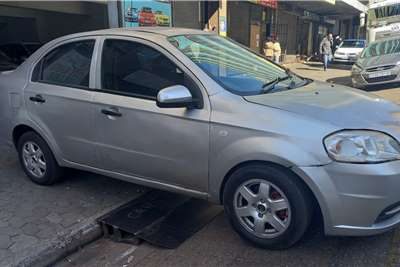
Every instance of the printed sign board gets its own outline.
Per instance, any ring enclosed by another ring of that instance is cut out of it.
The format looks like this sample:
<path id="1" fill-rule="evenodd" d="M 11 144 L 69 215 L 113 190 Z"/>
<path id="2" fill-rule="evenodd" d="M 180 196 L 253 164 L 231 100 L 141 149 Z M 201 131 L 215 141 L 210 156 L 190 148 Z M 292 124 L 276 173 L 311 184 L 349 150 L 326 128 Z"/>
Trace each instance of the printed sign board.
<path id="1" fill-rule="evenodd" d="M 126 27 L 149 26 L 171 26 L 172 21 L 171 10 L 171 4 L 169 1 L 161 0 L 157 1 L 153 0 L 125 0 L 121 2 L 122 8 L 123 26 Z"/>

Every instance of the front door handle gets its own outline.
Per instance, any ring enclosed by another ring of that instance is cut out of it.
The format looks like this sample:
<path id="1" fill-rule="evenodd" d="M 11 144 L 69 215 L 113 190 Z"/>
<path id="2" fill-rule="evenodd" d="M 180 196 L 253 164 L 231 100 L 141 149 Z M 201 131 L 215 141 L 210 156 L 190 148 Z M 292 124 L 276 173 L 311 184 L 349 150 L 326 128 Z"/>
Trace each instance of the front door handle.
<path id="1" fill-rule="evenodd" d="M 117 108 L 109 108 L 107 109 L 102 109 L 101 112 L 106 115 L 108 116 L 117 117 L 121 117 L 122 115 Z"/>
<path id="2" fill-rule="evenodd" d="M 31 100 L 29 101 L 40 103 L 45 103 L 46 100 L 42 97 L 44 96 L 38 95 L 34 96 L 33 96 L 29 98 Z"/>

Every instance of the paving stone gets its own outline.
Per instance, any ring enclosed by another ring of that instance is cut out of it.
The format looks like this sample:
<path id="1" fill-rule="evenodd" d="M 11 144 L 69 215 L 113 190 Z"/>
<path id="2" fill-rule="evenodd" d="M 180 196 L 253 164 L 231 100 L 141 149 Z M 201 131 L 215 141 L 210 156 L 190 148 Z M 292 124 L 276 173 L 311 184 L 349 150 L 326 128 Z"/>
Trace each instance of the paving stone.
<path id="1" fill-rule="evenodd" d="M 0 249 L 6 249 L 13 243 L 9 235 L 0 235 Z"/>
<path id="2" fill-rule="evenodd" d="M 28 223 L 24 225 L 21 229 L 23 233 L 29 235 L 33 236 L 34 235 L 40 231 L 39 227 L 36 224 L 32 223 Z"/>
<path id="3" fill-rule="evenodd" d="M 22 251 L 29 248 L 34 247 L 34 246 L 39 240 L 35 237 L 23 234 L 21 234 L 11 239 L 14 243 L 10 248 L 11 251 L 15 253 L 15 252 Z"/>
<path id="4" fill-rule="evenodd" d="M 1 210 L 3 211 L 0 211 L 0 220 L 8 219 L 13 216 L 13 213 L 9 212 L 5 210 Z"/>
<path id="5" fill-rule="evenodd" d="M 29 219 L 25 219 L 20 217 L 14 217 L 9 221 L 9 225 L 13 227 L 14 228 L 20 228 L 27 223 L 28 220 L 29 222 Z"/>
<path id="6" fill-rule="evenodd" d="M 56 213 L 51 213 L 47 216 L 46 217 L 46 218 L 49 222 L 54 223 L 56 224 L 61 222 L 64 219 Z"/>
<path id="7" fill-rule="evenodd" d="M 25 257 L 45 247 L 52 240 L 59 237 L 61 233 L 70 232 L 84 220 L 101 213 L 111 206 L 119 206 L 137 196 L 138 186 L 133 184 L 101 176 L 76 171 L 61 183 L 50 187 L 39 186 L 31 182 L 22 171 L 13 152 L 6 152 L 0 146 L 0 204 L 0 267 L 19 262 Z M 119 192 L 129 192 L 121 197 Z"/>

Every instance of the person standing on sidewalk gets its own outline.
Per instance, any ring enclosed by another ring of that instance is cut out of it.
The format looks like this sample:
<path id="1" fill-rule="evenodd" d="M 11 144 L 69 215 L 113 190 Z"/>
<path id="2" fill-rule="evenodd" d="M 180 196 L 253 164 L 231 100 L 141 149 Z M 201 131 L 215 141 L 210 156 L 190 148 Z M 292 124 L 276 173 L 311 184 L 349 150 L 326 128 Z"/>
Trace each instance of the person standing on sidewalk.
<path id="1" fill-rule="evenodd" d="M 274 50 L 274 44 L 271 37 L 268 37 L 266 42 L 264 46 L 264 55 L 265 55 L 267 59 L 272 60 L 273 60 Z"/>
<path id="2" fill-rule="evenodd" d="M 322 56 L 323 60 L 324 67 L 324 71 L 326 71 L 328 67 L 328 64 L 332 57 L 332 36 L 333 35 L 329 34 L 324 37 L 320 44 L 320 55 Z"/>
<path id="3" fill-rule="evenodd" d="M 279 44 L 278 38 L 277 36 L 274 40 L 274 44 L 273 48 L 274 54 L 274 62 L 278 64 L 280 63 L 281 49 L 280 42 Z"/>

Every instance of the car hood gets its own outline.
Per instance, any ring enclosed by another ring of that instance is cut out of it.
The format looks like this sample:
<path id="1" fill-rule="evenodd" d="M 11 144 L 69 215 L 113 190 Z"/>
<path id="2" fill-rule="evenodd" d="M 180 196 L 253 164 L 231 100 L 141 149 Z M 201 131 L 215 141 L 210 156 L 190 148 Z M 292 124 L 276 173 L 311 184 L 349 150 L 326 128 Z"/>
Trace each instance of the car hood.
<path id="1" fill-rule="evenodd" d="M 388 65 L 394 65 L 398 62 L 400 61 L 400 55 L 389 54 L 387 55 L 380 56 L 365 58 L 359 58 L 356 64 L 364 68 L 368 68 L 381 66 Z"/>
<path id="2" fill-rule="evenodd" d="M 335 51 L 337 52 L 349 54 L 350 53 L 356 53 L 356 54 L 360 53 L 363 49 L 364 48 L 340 48 L 340 47 Z"/>
<path id="3" fill-rule="evenodd" d="M 246 100 L 253 103 L 280 109 L 298 114 L 327 123 L 329 123 L 343 129 L 373 129 L 382 131 L 386 131 L 390 128 L 400 133 L 400 107 L 392 102 L 383 99 L 375 95 L 358 90 L 343 86 L 330 84 L 316 81 L 302 87 L 290 90 L 279 92 L 254 96 L 244 96 Z"/>

